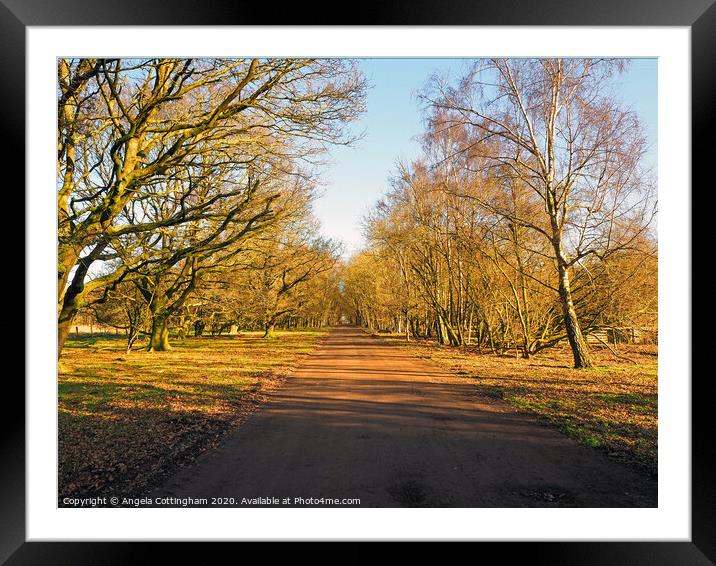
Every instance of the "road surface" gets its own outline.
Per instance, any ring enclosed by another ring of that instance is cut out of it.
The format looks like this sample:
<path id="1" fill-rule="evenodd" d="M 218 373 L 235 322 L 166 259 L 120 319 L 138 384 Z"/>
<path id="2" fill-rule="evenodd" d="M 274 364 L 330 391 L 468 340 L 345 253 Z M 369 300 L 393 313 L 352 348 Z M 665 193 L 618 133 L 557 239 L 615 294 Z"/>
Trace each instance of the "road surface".
<path id="1" fill-rule="evenodd" d="M 591 448 L 585 447 L 501 402 L 479 396 L 468 380 L 447 374 L 428 361 L 411 357 L 405 350 L 350 326 L 334 328 L 323 343 L 266 403 L 217 448 L 204 454 L 192 465 L 181 470 L 153 493 L 154 497 L 232 498 L 239 507 L 243 498 L 289 498 L 291 505 L 301 506 L 299 498 L 359 499 L 361 507 L 656 507 L 657 498 L 656 482 Z"/>

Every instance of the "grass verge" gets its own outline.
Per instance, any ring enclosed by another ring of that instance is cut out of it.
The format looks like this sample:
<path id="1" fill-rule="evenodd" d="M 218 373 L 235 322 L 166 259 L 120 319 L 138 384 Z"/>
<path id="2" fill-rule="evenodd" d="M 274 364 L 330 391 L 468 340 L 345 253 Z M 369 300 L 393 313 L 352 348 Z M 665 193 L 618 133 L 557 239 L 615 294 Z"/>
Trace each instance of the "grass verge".
<path id="1" fill-rule="evenodd" d="M 264 400 L 268 391 L 278 385 L 283 377 L 316 347 L 325 330 L 277 332 L 274 340 L 261 339 L 261 332 L 248 332 L 234 336 L 193 338 L 172 342 L 173 350 L 166 352 L 125 351 L 124 338 L 115 336 L 70 337 L 63 352 L 58 377 L 58 437 L 59 497 L 117 494 L 140 495 L 177 468 L 190 462 L 203 451 L 217 444 L 221 437 L 238 424 Z"/>

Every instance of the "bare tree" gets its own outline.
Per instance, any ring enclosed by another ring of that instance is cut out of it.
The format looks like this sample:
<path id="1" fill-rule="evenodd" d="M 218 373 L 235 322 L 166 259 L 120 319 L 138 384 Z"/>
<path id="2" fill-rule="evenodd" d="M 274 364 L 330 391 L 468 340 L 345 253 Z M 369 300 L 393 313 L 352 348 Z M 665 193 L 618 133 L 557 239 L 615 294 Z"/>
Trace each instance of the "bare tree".
<path id="1" fill-rule="evenodd" d="M 303 216 L 295 219 L 289 223 L 269 231 L 257 242 L 255 251 L 246 257 L 249 276 L 243 282 L 248 304 L 252 305 L 256 312 L 257 319 L 261 321 L 265 338 L 273 337 L 276 324 L 280 319 L 298 313 L 308 300 L 305 291 L 310 288 L 308 284 L 318 276 L 333 269 L 338 261 L 339 249 L 335 242 L 315 236 L 316 228 L 315 224 L 310 218 Z"/>
<path id="2" fill-rule="evenodd" d="M 343 126 L 362 112 L 365 84 L 354 63 L 346 60 L 278 59 L 164 59 L 134 60 L 83 59 L 58 61 L 58 332 L 60 352 L 74 316 L 94 290 L 110 288 L 123 280 L 142 277 L 151 260 L 141 253 L 120 255 L 118 248 L 126 245 L 122 238 L 138 237 L 206 218 L 216 218 L 216 206 L 225 211 L 225 199 L 250 194 L 250 190 L 199 200 L 192 198 L 201 182 L 214 176 L 217 168 L 248 169 L 256 159 L 269 155 L 285 160 L 314 162 L 330 143 L 350 143 L 355 137 Z M 150 209 L 162 194 L 170 196 L 174 203 L 163 216 Z M 96 263 L 108 263 L 116 268 L 97 275 Z"/>
<path id="3" fill-rule="evenodd" d="M 439 114 L 444 128 L 468 127 L 471 137 L 460 150 L 484 158 L 506 185 L 516 181 L 529 187 L 540 212 L 538 217 L 525 217 L 498 201 L 462 192 L 456 193 L 478 200 L 485 207 L 515 224 L 537 232 L 549 242 L 558 276 L 558 289 L 566 334 L 572 349 L 575 367 L 588 367 L 592 364 L 574 304 L 569 273 L 587 257 L 606 258 L 617 250 L 629 247 L 647 227 L 655 212 L 655 205 L 648 193 L 653 187 L 646 180 L 639 166 L 645 143 L 635 114 L 623 108 L 608 92 L 607 85 L 612 74 L 623 67 L 623 62 L 614 60 L 556 59 L 482 61 L 454 88 L 435 78 L 423 97 Z"/>

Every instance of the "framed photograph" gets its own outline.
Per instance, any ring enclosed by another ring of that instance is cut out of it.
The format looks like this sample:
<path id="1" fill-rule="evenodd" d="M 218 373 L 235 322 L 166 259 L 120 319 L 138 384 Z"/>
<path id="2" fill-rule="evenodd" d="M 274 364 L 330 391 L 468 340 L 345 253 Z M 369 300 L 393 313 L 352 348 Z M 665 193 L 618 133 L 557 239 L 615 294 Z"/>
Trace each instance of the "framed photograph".
<path id="1" fill-rule="evenodd" d="M 694 187 L 710 163 L 716 15 L 712 0 L 621 3 L 506 2 L 364 6 L 352 22 L 338 21 L 330 4 L 296 15 L 221 2 L 129 3 L 121 8 L 105 3 L 0 0 L 0 45 L 7 170 L 23 171 L 25 191 L 25 383 L 7 379 L 10 412 L 5 410 L 0 559 L 9 563 L 126 563 L 140 560 L 152 542 L 317 541 L 493 541 L 508 556 L 546 564 L 712 564 L 716 559 L 711 424 L 706 419 L 710 380 L 692 376 L 692 204 Z M 181 545 L 182 558 L 208 550 Z"/>

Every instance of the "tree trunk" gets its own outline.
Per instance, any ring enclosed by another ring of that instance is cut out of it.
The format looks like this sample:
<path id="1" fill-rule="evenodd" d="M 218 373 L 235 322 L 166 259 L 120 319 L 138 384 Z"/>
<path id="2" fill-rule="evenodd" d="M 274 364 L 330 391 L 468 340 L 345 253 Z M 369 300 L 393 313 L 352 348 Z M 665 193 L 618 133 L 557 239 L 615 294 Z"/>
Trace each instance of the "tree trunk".
<path id="1" fill-rule="evenodd" d="M 471 305 L 470 307 L 468 319 L 463 327 L 463 332 L 462 330 L 461 335 L 467 334 L 466 340 L 463 340 L 463 343 L 469 346 L 471 341 L 472 334 L 473 314 L 473 306 Z"/>
<path id="2" fill-rule="evenodd" d="M 275 336 L 274 332 L 275 328 L 275 324 L 274 322 L 270 322 L 265 324 L 265 332 L 263 336 L 263 338 L 267 338 L 267 339 L 276 337 Z"/>
<path id="3" fill-rule="evenodd" d="M 435 325 L 436 325 L 436 331 L 439 345 L 447 345 L 448 341 L 443 320 L 441 315 L 438 315 Z"/>
<path id="4" fill-rule="evenodd" d="M 79 260 L 71 281 L 67 288 L 63 289 L 66 278 L 60 273 L 59 289 L 63 290 L 58 295 L 58 304 L 61 303 L 62 305 L 58 319 L 58 360 L 63 348 L 67 337 L 70 331 L 71 324 L 83 301 L 83 295 L 85 287 L 84 281 L 90 267 L 97 257 L 101 254 L 108 244 L 108 239 L 98 243 L 91 252 Z"/>
<path id="5" fill-rule="evenodd" d="M 135 326 L 131 325 L 128 331 L 127 340 L 127 344 L 126 353 L 130 353 L 133 345 L 139 335 L 139 329 Z"/>
<path id="6" fill-rule="evenodd" d="M 69 305 L 65 304 L 62 309 L 58 318 L 58 360 L 63 349 L 66 340 L 71 330 L 72 322 L 77 311 L 73 304 Z"/>
<path id="7" fill-rule="evenodd" d="M 590 358 L 588 345 L 582 333 L 572 299 L 568 269 L 559 261 L 559 292 L 563 313 L 566 332 L 573 354 L 575 368 L 591 368 L 593 365 Z"/>
<path id="8" fill-rule="evenodd" d="M 458 328 L 457 332 L 450 323 L 446 322 L 444 325 L 449 344 L 454 347 L 458 347 L 462 345 L 462 336 Z"/>
<path id="9" fill-rule="evenodd" d="M 72 284 L 68 287 L 64 294 L 62 302 L 62 307 L 58 316 L 58 360 L 60 356 L 66 340 L 69 335 L 74 318 L 79 310 L 79 300 L 84 287 L 83 279 L 85 274 L 80 273 L 79 275 L 75 274 Z"/>
<path id="10" fill-rule="evenodd" d="M 169 336 L 168 319 L 164 317 L 156 317 L 153 321 L 150 339 L 147 349 L 148 352 L 172 350 L 169 341 Z"/>

